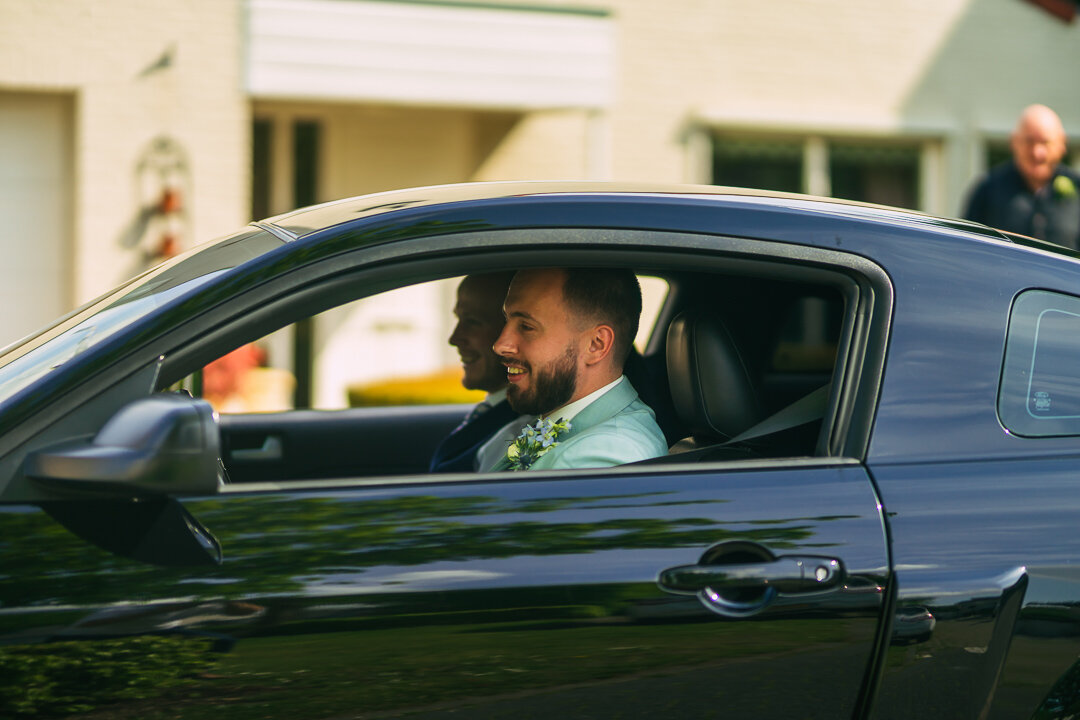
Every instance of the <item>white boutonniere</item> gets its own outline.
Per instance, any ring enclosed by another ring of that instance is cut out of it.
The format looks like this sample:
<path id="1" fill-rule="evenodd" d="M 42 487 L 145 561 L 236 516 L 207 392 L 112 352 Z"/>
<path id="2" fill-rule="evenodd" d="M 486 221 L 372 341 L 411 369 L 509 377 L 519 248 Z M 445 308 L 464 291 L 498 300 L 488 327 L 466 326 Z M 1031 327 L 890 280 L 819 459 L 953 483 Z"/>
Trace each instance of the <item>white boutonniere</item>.
<path id="1" fill-rule="evenodd" d="M 554 420 L 540 418 L 536 423 L 526 426 L 515 440 L 507 449 L 507 455 L 512 471 L 528 470 L 534 462 L 558 444 L 557 440 L 558 436 L 568 431 L 571 427 L 571 423 L 562 419 Z"/>
<path id="2" fill-rule="evenodd" d="M 1076 185 L 1072 179 L 1065 175 L 1058 175 L 1053 182 L 1053 189 L 1055 194 L 1060 197 L 1068 199 L 1074 198 L 1078 195 L 1078 191 Z"/>

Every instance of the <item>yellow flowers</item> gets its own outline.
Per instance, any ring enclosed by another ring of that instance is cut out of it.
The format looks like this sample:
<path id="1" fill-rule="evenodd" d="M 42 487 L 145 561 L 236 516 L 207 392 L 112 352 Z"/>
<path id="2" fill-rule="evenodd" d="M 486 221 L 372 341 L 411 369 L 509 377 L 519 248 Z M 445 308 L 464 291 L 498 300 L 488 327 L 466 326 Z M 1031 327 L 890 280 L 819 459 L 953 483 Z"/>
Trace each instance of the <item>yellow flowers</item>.
<path id="1" fill-rule="evenodd" d="M 1065 175 L 1058 175 L 1053 182 L 1053 189 L 1056 196 L 1064 198 L 1073 198 L 1078 195 L 1078 191 L 1075 182 L 1069 177 Z"/>

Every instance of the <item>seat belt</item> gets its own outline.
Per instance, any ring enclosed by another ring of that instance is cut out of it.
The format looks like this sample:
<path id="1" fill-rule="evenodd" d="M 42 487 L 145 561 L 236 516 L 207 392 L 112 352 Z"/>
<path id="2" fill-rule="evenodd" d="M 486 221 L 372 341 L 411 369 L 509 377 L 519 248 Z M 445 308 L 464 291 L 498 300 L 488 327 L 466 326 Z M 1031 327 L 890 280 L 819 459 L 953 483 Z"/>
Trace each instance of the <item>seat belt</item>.
<path id="1" fill-rule="evenodd" d="M 721 446 L 732 445 L 786 430 L 823 418 L 827 409 L 831 385 L 827 384 L 796 401 L 725 442 Z"/>

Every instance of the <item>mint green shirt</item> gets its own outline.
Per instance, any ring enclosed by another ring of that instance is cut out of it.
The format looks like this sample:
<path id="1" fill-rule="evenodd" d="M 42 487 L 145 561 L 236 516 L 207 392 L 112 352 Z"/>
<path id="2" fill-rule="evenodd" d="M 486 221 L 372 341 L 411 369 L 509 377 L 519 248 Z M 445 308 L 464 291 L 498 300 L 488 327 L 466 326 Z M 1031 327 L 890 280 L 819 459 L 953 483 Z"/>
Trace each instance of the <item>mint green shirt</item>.
<path id="1" fill-rule="evenodd" d="M 656 422 L 654 412 L 639 397 L 629 380 L 624 377 L 616 385 L 574 416 L 569 430 L 558 438 L 558 444 L 535 461 L 529 470 L 598 468 L 624 464 L 667 454 L 667 445 L 663 434 Z M 493 467 L 492 471 L 509 470 L 510 463 L 505 457 Z"/>

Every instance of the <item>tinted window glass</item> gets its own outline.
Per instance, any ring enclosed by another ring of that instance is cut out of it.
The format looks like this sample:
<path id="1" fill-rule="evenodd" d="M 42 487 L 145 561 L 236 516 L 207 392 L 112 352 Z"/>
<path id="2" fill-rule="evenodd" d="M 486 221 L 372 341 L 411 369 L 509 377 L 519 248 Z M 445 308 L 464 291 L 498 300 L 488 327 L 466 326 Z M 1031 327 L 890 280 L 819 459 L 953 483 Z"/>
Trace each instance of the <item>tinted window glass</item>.
<path id="1" fill-rule="evenodd" d="M 1080 435 L 1080 363 L 1076 362 L 1080 354 L 1080 298 L 1044 291 L 1028 291 L 1018 296 L 1014 304 L 1009 327 L 999 401 L 999 414 L 1005 427 L 1017 434 L 1027 436 Z"/>
<path id="2" fill-rule="evenodd" d="M 787 309 L 771 359 L 770 370 L 783 372 L 832 372 L 842 321 L 842 304 L 839 298 L 804 297 L 796 300 Z"/>

